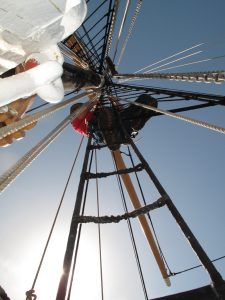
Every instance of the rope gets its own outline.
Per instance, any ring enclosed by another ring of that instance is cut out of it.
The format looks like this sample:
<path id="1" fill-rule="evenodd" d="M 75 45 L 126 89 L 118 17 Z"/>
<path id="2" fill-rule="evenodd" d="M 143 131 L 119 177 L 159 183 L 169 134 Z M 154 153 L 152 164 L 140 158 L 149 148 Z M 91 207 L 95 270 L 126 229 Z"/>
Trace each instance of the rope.
<path id="1" fill-rule="evenodd" d="M 172 117 L 176 119 L 182 120 L 192 124 L 195 125 L 209 129 L 220 133 L 225 134 L 225 128 L 206 122 L 198 120 L 188 117 L 177 114 L 164 110 L 150 106 L 149 106 L 135 102 L 132 102 L 121 98 L 120 100 L 138 106 L 154 111 L 158 113 Z"/>
<path id="2" fill-rule="evenodd" d="M 133 16 L 131 22 L 130 27 L 129 27 L 127 35 L 122 48 L 120 56 L 118 60 L 117 66 L 119 66 L 119 64 L 120 64 L 124 54 L 128 42 L 133 30 L 137 17 L 141 8 L 142 2 L 142 0 L 138 0 L 137 3 L 137 5 Z"/>
<path id="3" fill-rule="evenodd" d="M 59 47 L 62 53 L 74 63 L 80 66 L 85 69 L 88 69 L 88 63 L 81 59 L 78 55 L 65 45 L 61 42 L 59 43 Z"/>
<path id="4" fill-rule="evenodd" d="M 144 69 L 148 68 L 163 61 L 173 57 L 174 56 L 178 55 L 182 53 L 197 47 L 205 45 L 211 45 L 211 47 L 207 47 L 206 50 L 216 47 L 214 46 L 219 43 L 220 44 L 225 42 L 223 41 L 221 42 L 209 42 L 201 43 L 190 48 L 186 50 L 171 56 L 166 59 L 164 59 L 158 62 L 148 66 L 136 72 L 134 73 L 136 73 L 143 70 Z M 225 57 L 224 56 L 224 55 L 222 56 L 218 56 L 210 58 L 205 59 L 197 62 L 198 63 L 216 59 Z M 155 69 L 156 68 L 149 70 L 148 69 L 147 73 Z M 156 67 L 159 68 L 166 65 L 167 64 Z M 201 53 L 205 50 L 202 50 L 198 52 Z M 175 68 L 179 66 L 175 66 L 171 68 Z M 188 63 L 184 65 L 188 65 L 190 63 Z M 198 54 L 197 52 L 194 54 Z M 168 63 L 170 64 L 173 62 Z M 174 62 L 178 60 L 173 61 Z M 167 69 L 162 69 L 165 70 Z M 190 64 L 192 64 L 191 62 Z"/>
<path id="5" fill-rule="evenodd" d="M 143 215 L 153 210 L 161 207 L 165 205 L 165 198 L 160 197 L 158 200 L 150 204 L 146 205 L 131 212 L 121 215 L 113 216 L 115 215 L 107 216 L 96 217 L 94 216 L 80 216 L 76 218 L 77 222 L 82 223 L 88 223 L 103 224 L 114 223 L 118 223 L 123 220 L 127 220 L 131 218 L 135 218 L 141 215 Z"/>
<path id="6" fill-rule="evenodd" d="M 174 57 L 186 52 L 191 50 L 195 48 L 203 45 L 205 43 L 202 43 L 195 45 L 191 47 L 176 53 L 168 57 L 158 61 L 147 66 L 140 69 L 133 73 L 137 73 L 142 71 L 146 69 L 162 62 Z"/>
<path id="7" fill-rule="evenodd" d="M 176 68 L 186 66 L 200 63 L 209 61 L 214 60 L 220 59 L 225 57 L 225 55 L 222 55 L 220 56 L 208 58 L 201 60 L 191 62 L 179 65 L 166 68 L 164 68 L 157 71 L 162 71 Z"/>
<path id="8" fill-rule="evenodd" d="M 225 57 L 225 55 L 218 56 L 204 59 L 187 63 L 174 66 L 165 68 L 161 68 L 164 66 L 171 64 L 175 62 L 186 58 L 200 53 L 204 51 L 198 51 L 191 54 L 180 58 L 167 63 L 157 67 L 151 69 L 143 73 L 150 73 L 155 70 L 159 71 L 159 72 L 176 68 L 200 63 L 204 62 L 208 62 L 208 61 L 220 59 Z M 135 74 L 141 71 L 142 70 L 146 69 L 147 67 L 145 68 L 143 68 L 133 73 Z M 119 81 L 121 82 L 125 82 L 130 80 L 133 78 L 129 78 L 129 79 Z M 141 79 L 140 77 L 139 80 Z M 202 45 L 201 43 L 200 45 Z M 197 46 L 199 46 L 198 44 Z M 151 64 L 153 65 L 155 64 Z M 151 65 L 150 66 L 147 66 L 150 67 Z"/>
<path id="9" fill-rule="evenodd" d="M 128 219 L 127 222 L 131 240 L 135 257 L 138 270 L 142 286 L 143 291 L 145 298 L 145 300 L 149 300 L 148 296 L 144 278 L 141 265 L 137 248 L 136 243 L 134 236 L 133 230 L 132 228 L 130 219 Z M 121 197 L 122 202 L 123 204 L 124 210 L 127 214 L 128 210 L 124 193 L 122 185 L 120 176 L 118 174 L 117 177 L 117 181 Z M 118 168 L 116 162 L 115 156 L 113 152 L 112 151 L 112 155 L 114 166 L 116 171 L 118 171 Z"/>
<path id="10" fill-rule="evenodd" d="M 202 266 L 204 265 L 200 264 L 198 265 L 197 265 L 193 267 L 177 272 L 175 272 L 171 273 L 171 276 L 174 276 L 187 272 L 200 267 L 204 267 Z M 221 256 L 221 257 L 211 260 L 211 262 L 214 262 L 225 258 L 225 256 Z"/>
<path id="11" fill-rule="evenodd" d="M 68 185 L 76 163 L 77 159 L 78 156 L 83 142 L 84 136 L 83 136 L 80 143 L 73 163 L 67 181 L 60 201 L 51 227 L 47 240 L 45 247 L 40 260 L 36 273 L 31 289 L 25 294 L 29 293 L 28 294 L 26 300 L 30 300 L 30 296 L 31 290 L 34 294 L 34 290 L 36 282 L 40 272 L 41 266 L 42 268 L 43 261 L 45 257 L 46 252 L 48 248 L 49 243 L 54 229 L 58 216 L 63 202 L 65 194 L 67 190 Z"/>
<path id="12" fill-rule="evenodd" d="M 15 122 L 7 126 L 0 128 L 0 139 L 1 139 L 25 127 L 36 122 L 37 121 L 61 109 L 79 99 L 85 96 L 91 95 L 94 92 L 90 92 L 88 93 L 83 93 L 65 101 L 61 103 L 52 106 L 41 111 L 25 117 L 17 122 Z"/>
<path id="13" fill-rule="evenodd" d="M 58 287 L 56 298 L 58 300 L 63 300 L 66 298 L 67 290 L 70 274 L 72 263 L 73 263 L 74 251 L 76 247 L 77 236 L 77 232 L 79 225 L 76 221 L 76 216 L 80 215 L 82 207 L 83 199 L 83 194 L 86 180 L 85 179 L 83 174 L 87 171 L 89 159 L 89 146 L 91 141 L 91 137 L 89 137 L 84 157 L 82 169 L 80 177 L 80 181 L 78 187 L 75 203 L 74 209 L 72 214 L 69 232 L 66 248 L 63 261 L 63 273 L 62 273 Z M 72 287 L 72 283 L 71 281 L 71 285 Z"/>
<path id="14" fill-rule="evenodd" d="M 105 58 L 107 56 L 111 48 L 113 34 L 115 29 L 115 25 L 118 12 L 119 4 L 119 0 L 116 0 L 114 5 L 114 9 L 113 11 L 111 25 L 109 31 L 107 43 L 105 54 Z"/>
<path id="15" fill-rule="evenodd" d="M 169 65 L 175 62 L 186 59 L 186 58 L 199 54 L 203 52 L 202 50 L 198 51 L 197 51 L 193 53 L 189 54 L 177 59 L 173 60 L 169 62 L 153 68 L 145 72 L 145 73 L 149 73 L 153 71 L 161 68 L 167 65 Z"/>
<path id="16" fill-rule="evenodd" d="M 36 300 L 37 298 L 37 297 L 34 290 L 30 290 L 26 292 L 26 300 Z"/>
<path id="17" fill-rule="evenodd" d="M 0 192 L 1 192 L 20 174 L 38 155 L 57 137 L 63 130 L 67 125 L 71 123 L 71 120 L 77 116 L 78 116 L 84 112 L 87 108 L 92 107 L 93 107 L 93 105 L 97 100 L 97 96 L 91 99 L 90 102 L 85 103 L 82 107 L 67 117 L 54 129 L 47 135 L 35 146 L 29 151 L 16 163 L 0 177 Z M 68 100 L 71 101 L 75 99 L 73 99 Z"/>
<path id="18" fill-rule="evenodd" d="M 193 46 L 191 47 L 176 53 L 170 56 L 160 60 L 147 66 L 140 69 L 134 72 L 134 74 L 138 73 L 149 68 L 167 60 L 168 60 L 181 54 L 191 50 L 198 47 L 206 45 L 211 45 L 211 47 L 207 47 L 207 49 L 214 48 L 217 43 L 218 45 L 218 42 L 205 42 Z M 216 59 L 223 58 L 224 56 L 223 54 L 222 56 L 218 56 L 201 60 L 184 64 L 158 70 L 158 71 L 162 71 L 179 67 L 190 65 L 198 63 L 205 62 Z M 156 69 L 158 69 L 164 66 L 183 59 L 203 52 L 203 50 L 198 51 L 188 56 L 185 56 L 176 60 L 170 62 L 157 67 L 146 71 L 146 72 L 143 73 L 148 73 Z M 124 80 L 119 82 L 125 82 L 130 80 L 132 79 L 128 79 Z M 220 41 L 219 45 L 221 43 Z"/>
<path id="19" fill-rule="evenodd" d="M 82 224 L 79 224 L 78 233 L 76 241 L 76 245 L 74 253 L 72 269 L 71 274 L 70 282 L 68 292 L 67 300 L 70 300 L 72 288 L 74 276 L 77 259 L 78 252 L 80 239 L 81 236 Z M 89 184 L 89 180 L 87 180 L 86 183 L 84 195 L 82 207 L 81 211 L 81 215 L 85 214 L 84 213 L 87 197 L 88 188 Z M 92 164 L 93 156 L 93 152 L 92 150 L 88 171 L 89 169 L 89 173 L 90 172 Z"/>
<path id="20" fill-rule="evenodd" d="M 2 192 L 8 185 L 12 183 L 12 182 L 30 163 L 50 144 L 65 128 L 71 121 L 70 116 L 68 116 L 54 129 L 47 135 L 35 146 L 30 150 L 20 159 L 0 177 L 0 192 Z"/>
<path id="21" fill-rule="evenodd" d="M 115 50 L 113 58 L 113 63 L 114 61 L 118 50 L 118 46 L 121 36 L 124 26 L 125 23 L 127 18 L 128 12 L 130 5 L 130 0 L 127 0 L 126 3 L 125 9 L 122 20 L 120 28 L 118 34 L 117 39 L 115 45 Z"/>
<path id="22" fill-rule="evenodd" d="M 118 174 L 124 174 L 131 173 L 135 171 L 136 172 L 142 171 L 143 169 L 143 165 L 141 164 L 137 164 L 139 165 L 132 167 L 134 168 L 127 168 L 123 170 L 118 170 L 118 172 L 116 171 L 105 173 L 106 172 L 96 173 L 87 173 L 86 175 L 89 179 L 94 178 L 101 178 L 110 176 Z M 122 151 L 121 153 L 123 153 Z"/>
<path id="23" fill-rule="evenodd" d="M 98 233 L 99 251 L 99 255 L 100 269 L 101 287 L 101 296 L 102 300 L 104 299 L 103 279 L 103 275 L 102 260 L 102 254 L 101 237 L 101 233 L 100 224 L 98 224 Z M 96 180 L 96 187 L 97 205 L 97 215 L 99 218 L 100 213 L 99 196 L 98 179 L 97 177 Z M 95 156 L 95 169 L 96 175 L 98 171 L 97 156 L 96 149 L 94 150 Z"/>
<path id="24" fill-rule="evenodd" d="M 215 83 L 220 83 L 224 82 L 225 78 L 225 73 L 224 69 L 219 71 L 213 71 L 199 72 L 179 73 L 156 73 L 146 74 L 148 73 L 142 74 L 116 74 L 112 77 L 121 78 L 126 78 L 131 79 L 129 78 L 154 79 L 165 79 L 181 81 L 194 81 L 198 82 Z"/>
<path id="25" fill-rule="evenodd" d="M 154 235 L 156 241 L 161 257 L 163 260 L 165 264 L 168 269 L 170 275 L 172 273 L 170 268 L 168 264 L 164 254 L 160 245 L 156 232 L 152 219 L 150 213 L 147 213 L 148 218 L 150 222 Z M 147 204 L 142 187 L 137 173 L 135 170 L 135 176 L 141 193 L 143 202 L 144 202 L 144 205 L 148 205 Z M 133 158 L 131 154 L 130 148 L 131 147 L 127 146 L 128 152 L 129 153 L 128 156 L 129 156 L 133 167 L 134 167 L 134 163 Z"/>
<path id="26" fill-rule="evenodd" d="M 40 105 L 28 110 L 27 112 L 26 110 L 26 114 L 36 110 L 49 104 L 48 102 L 45 103 Z"/>
<path id="27" fill-rule="evenodd" d="M 46 102 L 46 103 L 40 105 L 28 110 L 27 112 L 26 110 L 26 114 L 36 110 L 40 108 L 50 104 L 51 103 Z M 76 92 L 75 90 L 73 91 L 66 94 L 65 93 L 65 97 L 70 96 L 68 95 L 72 94 Z"/>

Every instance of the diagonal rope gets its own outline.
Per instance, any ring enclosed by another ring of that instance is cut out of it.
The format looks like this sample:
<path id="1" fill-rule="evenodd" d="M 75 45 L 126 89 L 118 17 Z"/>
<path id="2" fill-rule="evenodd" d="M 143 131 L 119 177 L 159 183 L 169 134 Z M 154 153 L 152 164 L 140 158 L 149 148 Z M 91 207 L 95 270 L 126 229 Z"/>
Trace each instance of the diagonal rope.
<path id="1" fill-rule="evenodd" d="M 179 120 L 182 120 L 189 123 L 215 131 L 220 133 L 225 134 L 225 128 L 206 122 L 198 120 L 192 118 L 177 114 L 164 110 L 150 106 L 142 104 L 136 102 L 132 102 L 121 98 L 120 100 L 134 105 L 139 106 L 164 115 L 172 117 Z"/>
<path id="2" fill-rule="evenodd" d="M 65 194 L 67 190 L 68 186 L 69 183 L 75 166 L 80 150 L 83 142 L 84 136 L 83 136 L 80 143 L 73 163 L 67 180 L 66 183 L 64 190 L 62 194 L 61 199 L 58 206 L 53 222 L 47 239 L 39 264 L 34 278 L 32 286 L 30 290 L 30 291 L 34 291 L 35 285 L 39 275 L 41 267 L 42 267 L 43 261 L 45 257 L 48 247 L 49 243 L 51 239 L 52 235 L 61 207 L 63 203 Z M 29 292 L 28 290 L 28 294 L 29 296 Z"/>
<path id="3" fill-rule="evenodd" d="M 41 104 L 37 106 L 26 111 L 26 115 L 27 114 L 40 108 L 45 106 L 49 104 L 49 103 L 46 102 L 46 103 Z"/>
<path id="4" fill-rule="evenodd" d="M 190 268 L 182 270 L 182 271 L 172 273 L 171 276 L 174 276 L 187 272 L 200 267 L 203 267 L 203 265 L 201 264 L 194 266 Z M 220 256 L 222 257 L 219 257 L 215 259 L 211 260 L 211 262 L 215 262 L 217 261 L 225 258 L 225 256 Z"/>
<path id="5" fill-rule="evenodd" d="M 74 252 L 73 263 L 71 272 L 71 276 L 68 291 L 67 300 L 70 300 L 71 296 L 72 289 L 74 278 L 75 271 L 77 259 L 79 247 L 80 240 L 82 228 L 82 224 L 79 224 L 78 228 L 78 232 L 76 242 L 75 250 Z M 83 216 L 87 200 L 87 195 L 89 183 L 89 179 L 87 179 L 85 189 L 83 200 L 83 202 L 81 212 L 81 216 Z M 92 164 L 93 156 L 93 152 L 92 150 L 88 170 L 88 172 L 90 172 Z"/>
<path id="6" fill-rule="evenodd" d="M 85 96 L 87 96 L 93 94 L 93 92 L 88 92 L 90 93 L 83 93 L 65 101 L 61 103 L 57 104 L 38 112 L 31 115 L 25 117 L 17 122 L 15 122 L 7 126 L 0 128 L 0 139 L 5 137 L 29 125 L 34 123 L 39 120 L 61 109 L 79 99 Z"/>
<path id="7" fill-rule="evenodd" d="M 115 45 L 115 49 L 113 59 L 112 58 L 113 62 L 114 62 L 118 49 L 119 42 L 123 31 L 124 25 L 126 21 L 128 13 L 128 12 L 130 5 L 130 0 L 127 0 L 126 3 L 125 9 L 121 23 L 120 27 L 116 41 Z"/>
<path id="8" fill-rule="evenodd" d="M 144 278 L 138 252 L 136 243 L 132 227 L 130 219 L 128 218 L 127 220 L 128 228 L 130 235 L 131 241 L 138 270 L 139 276 L 141 281 L 142 289 L 144 294 L 145 300 L 149 300 L 148 295 Z M 126 201 L 124 193 L 122 184 L 121 179 L 119 175 L 117 175 L 117 181 L 120 193 L 121 199 L 123 204 L 124 210 L 127 215 L 128 211 L 128 210 Z M 118 167 L 117 166 L 115 156 L 113 152 L 112 153 L 112 157 L 114 165 L 115 171 L 118 171 Z"/>
<path id="9" fill-rule="evenodd" d="M 203 52 L 202 50 L 198 51 L 197 51 L 193 53 L 186 55 L 180 58 L 178 58 L 176 59 L 161 65 L 153 68 L 149 70 L 148 70 L 145 72 L 143 73 L 150 73 L 155 70 L 161 69 L 163 67 L 171 64 L 175 62 L 180 61 L 192 56 L 199 54 Z"/>
<path id="10" fill-rule="evenodd" d="M 219 59 L 225 58 L 225 55 L 220 55 L 222 56 L 219 56 L 208 58 L 201 60 L 191 62 L 179 65 L 166 68 L 164 68 L 157 71 L 162 71 L 176 68 L 186 66 L 200 63 L 205 62 L 206 62 Z"/>
<path id="11" fill-rule="evenodd" d="M 112 41 L 113 35 L 115 28 L 116 21 L 118 13 L 119 6 L 120 2 L 119 0 L 115 0 L 113 13 L 112 18 L 111 25 L 109 30 L 107 44 L 106 46 L 105 57 L 107 56 L 111 48 Z"/>
<path id="12" fill-rule="evenodd" d="M 134 72 L 134 73 L 138 73 L 153 66 L 158 64 L 164 61 L 168 60 L 181 54 L 191 50 L 198 47 L 203 45 L 205 43 L 202 43 L 195 45 L 191 47 L 176 53 L 170 56 L 160 60 L 147 66 L 140 69 Z"/>
<path id="13" fill-rule="evenodd" d="M 71 121 L 70 116 L 68 116 L 36 145 L 30 150 L 20 159 L 8 170 L 1 175 L 0 180 L 0 192 L 1 192 L 10 184 L 11 184 L 14 179 L 23 172 L 25 168 L 31 164 L 36 157 L 48 146 L 49 146 L 52 141 L 60 134 Z"/>
<path id="14" fill-rule="evenodd" d="M 141 8 L 142 2 L 142 0 L 138 0 L 137 3 L 137 5 L 133 16 L 131 22 L 125 41 L 124 41 L 122 49 L 117 63 L 117 66 L 119 66 L 123 57 L 124 53 L 126 48 L 131 35 L 136 22 L 137 17 Z"/>
<path id="15" fill-rule="evenodd" d="M 102 250 L 101 235 L 101 231 L 100 224 L 98 224 L 98 235 L 99 253 L 100 270 L 101 288 L 101 299 L 103 300 L 104 298 L 104 292 L 103 279 L 103 275 L 102 258 Z M 99 197 L 99 193 L 98 178 L 96 178 L 96 187 L 97 205 L 97 215 L 99 218 L 100 214 L 100 210 Z M 96 174 L 98 173 L 98 169 L 97 156 L 96 149 L 94 150 L 95 156 L 95 170 Z"/>
<path id="16" fill-rule="evenodd" d="M 176 68 L 181 67 L 187 66 L 204 62 L 207 62 L 213 60 L 221 59 L 225 57 L 225 55 L 223 55 L 207 58 L 200 60 L 186 63 L 174 66 L 163 68 L 162 67 L 173 63 L 184 59 L 189 57 L 203 52 L 202 50 L 200 51 L 198 51 L 191 54 L 177 59 L 172 61 L 156 67 L 146 71 L 143 73 L 150 73 L 156 70 L 159 72 Z M 162 61 L 167 60 L 167 58 L 152 64 L 133 73 L 135 74 L 139 73 L 141 71 L 145 70 L 145 69 L 157 64 Z M 168 59 L 174 56 L 178 55 L 183 52 L 185 52 L 193 48 L 203 45 L 204 44 L 200 44 L 193 47 L 183 51 L 168 58 Z M 133 79 L 131 79 L 130 77 L 130 79 L 120 80 L 120 82 L 125 82 Z M 138 80 L 140 80 L 139 78 Z"/>
<path id="17" fill-rule="evenodd" d="M 189 57 L 199 54 L 203 52 L 202 50 L 195 52 L 181 57 L 172 61 L 169 61 L 169 62 L 153 68 L 144 72 L 145 73 L 149 73 L 154 70 L 159 69 L 158 71 L 162 71 L 161 70 L 162 67 L 173 63 L 178 61 L 183 60 Z M 134 74 L 138 74 L 142 71 L 152 66 L 159 64 L 159 63 L 167 60 L 171 58 L 179 55 L 188 51 L 189 51 L 194 48 L 201 46 L 203 44 L 199 44 L 192 47 L 177 53 L 159 61 L 148 66 L 140 69 L 139 70 L 134 72 Z M 121 83 L 124 82 L 131 80 L 131 79 L 120 80 Z M 166 70 L 164 69 L 162 69 L 162 70 Z"/>
<path id="18" fill-rule="evenodd" d="M 213 48 L 215 48 L 216 44 L 220 44 L 225 42 L 223 41 L 221 42 L 206 42 L 195 45 L 194 46 L 177 53 L 159 61 L 150 65 L 135 72 L 136 73 L 140 72 L 146 69 L 158 64 L 171 58 L 179 55 L 186 52 L 198 47 L 201 46 L 206 45 L 204 46 L 211 45 L 211 47 L 207 47 L 206 50 Z M 201 53 L 205 50 L 200 50 L 199 53 Z M 152 69 L 145 72 L 147 72 L 147 73 L 151 71 L 152 71 Z M 197 54 L 198 54 L 198 52 L 194 53 Z M 161 67 L 163 66 L 162 64 Z M 173 62 L 175 62 L 174 60 Z"/>
<path id="19" fill-rule="evenodd" d="M 154 235 L 156 242 L 160 252 L 160 254 L 162 258 L 163 259 L 165 264 L 168 269 L 170 275 L 172 273 L 167 261 L 163 252 L 160 244 L 159 241 L 158 237 L 156 233 L 155 227 L 153 223 L 153 221 L 151 217 L 150 212 L 148 212 L 147 215 L 151 225 Z M 141 193 L 143 202 L 146 207 L 147 203 L 145 197 L 138 174 L 137 174 L 136 170 L 134 171 L 135 175 L 139 188 L 139 189 Z M 129 156 L 133 167 L 134 167 L 134 162 L 133 158 L 131 154 L 130 148 L 131 147 L 127 146 Z"/>
<path id="20" fill-rule="evenodd" d="M 71 123 L 71 120 L 77 116 L 79 116 L 87 107 L 92 106 L 95 100 L 95 97 L 89 104 L 89 102 L 85 104 L 79 109 L 67 117 L 54 129 L 48 134 L 36 145 L 30 150 L 20 159 L 0 177 L 0 192 L 1 192 L 20 174 L 38 155 L 57 137 L 64 129 L 67 125 Z"/>

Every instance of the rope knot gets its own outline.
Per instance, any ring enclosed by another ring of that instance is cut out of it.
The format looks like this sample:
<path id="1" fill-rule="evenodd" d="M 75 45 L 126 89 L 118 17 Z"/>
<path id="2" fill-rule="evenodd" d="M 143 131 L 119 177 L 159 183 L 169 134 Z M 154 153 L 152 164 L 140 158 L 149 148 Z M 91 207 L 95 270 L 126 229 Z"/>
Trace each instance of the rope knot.
<path id="1" fill-rule="evenodd" d="M 32 289 L 26 292 L 26 300 L 36 300 L 37 298 L 36 293 L 35 295 L 35 290 Z"/>

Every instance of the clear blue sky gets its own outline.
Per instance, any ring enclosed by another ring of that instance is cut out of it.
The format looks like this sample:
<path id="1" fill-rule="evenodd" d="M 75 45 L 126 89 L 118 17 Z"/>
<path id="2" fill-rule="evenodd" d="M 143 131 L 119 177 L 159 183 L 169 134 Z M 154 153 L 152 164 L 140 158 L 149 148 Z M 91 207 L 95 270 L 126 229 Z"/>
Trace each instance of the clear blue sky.
<path id="1" fill-rule="evenodd" d="M 138 136 L 143 138 L 137 144 L 143 154 L 211 259 L 225 255 L 225 237 L 223 233 L 225 226 L 225 202 L 224 198 L 225 190 L 224 180 L 225 174 L 225 136 L 199 127 L 166 117 L 158 117 L 151 120 Z M 21 300 L 25 298 L 24 294 L 31 286 L 41 254 L 80 139 L 69 126 L 27 170 L 0 196 L 0 283 L 7 291 L 12 300 Z M 225 22 L 224 15 L 225 5 L 224 1 L 197 0 L 182 1 L 144 0 L 135 28 L 119 70 L 121 72 L 132 72 L 199 43 L 206 43 L 199 49 L 204 51 L 200 54 L 186 61 L 192 61 L 225 54 Z M 106 300 L 118 299 L 125 300 L 144 299 L 126 224 L 124 221 L 118 225 L 102 225 L 104 291 Z M 55 292 L 63 257 L 63 245 L 66 240 L 81 167 L 81 160 L 77 166 L 73 180 L 69 188 L 46 261 L 36 287 L 38 300 L 55 299 Z M 172 287 L 166 287 L 160 275 L 137 222 L 133 221 L 149 298 L 160 296 L 194 288 L 211 283 L 203 268 L 201 268 L 172 278 Z M 100 299 L 100 284 L 98 264 L 98 245 L 96 225 L 85 225 L 75 280 L 73 294 L 82 299 Z M 166 209 L 163 208 L 152 214 L 160 242 L 171 269 L 176 272 L 195 265 L 199 263 L 180 231 Z M 68 108 L 41 121 L 32 131 L 27 134 L 26 139 L 0 151 L 0 168 L 2 172 L 15 162 L 63 119 L 68 113 Z M 123 212 L 115 179 L 106 179 L 100 184 L 101 214 L 117 214 Z M 164 81 L 150 81 L 150 85 L 220 94 L 224 95 L 224 84 L 218 85 Z M 222 106 L 185 113 L 189 116 L 225 127 L 225 110 Z M 184 68 L 174 69 L 174 71 L 225 70 L 225 60 L 221 59 Z M 146 177 L 142 176 L 142 184 L 150 202 L 156 200 L 158 195 Z M 96 203 L 94 191 L 94 183 L 91 183 L 86 214 L 96 214 Z M 109 154 L 102 151 L 99 156 L 99 168 L 106 170 L 112 167 Z M 225 260 L 215 264 L 225 278 Z"/>

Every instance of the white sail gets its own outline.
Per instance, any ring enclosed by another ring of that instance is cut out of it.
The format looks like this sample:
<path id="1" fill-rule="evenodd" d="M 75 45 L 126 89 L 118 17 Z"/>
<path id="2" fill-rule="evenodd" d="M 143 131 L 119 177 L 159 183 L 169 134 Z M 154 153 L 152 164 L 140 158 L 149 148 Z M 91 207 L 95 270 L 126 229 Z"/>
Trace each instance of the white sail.
<path id="1" fill-rule="evenodd" d="M 2 0 L 0 4 L 0 74 L 24 61 L 29 54 L 36 52 L 40 52 L 52 45 L 56 44 L 67 37 L 79 27 L 85 18 L 87 10 L 85 0 L 53 0 L 49 1 L 45 0 L 22 0 L 18 1 L 10 0 Z"/>
<path id="2" fill-rule="evenodd" d="M 60 78 L 63 72 L 62 68 L 63 58 L 56 44 L 61 41 L 74 32 L 82 23 L 86 15 L 87 9 L 85 0 L 53 0 L 49 1 L 45 0 L 22 0 L 18 1 L 10 0 L 2 0 L 0 4 L 0 74 L 1 74 L 27 60 L 38 57 L 37 61 L 39 65 L 52 60 L 52 64 L 46 64 L 40 68 L 36 67 L 31 71 L 27 71 L 23 74 L 18 74 L 9 78 L 0 79 L 0 88 L 2 96 L 0 99 L 0 106 L 5 105 L 21 97 L 26 97 L 36 93 L 43 99 L 49 102 L 54 103 L 61 101 L 64 96 L 64 89 Z M 36 79 L 40 75 L 39 68 L 43 74 L 47 73 L 46 82 L 39 83 Z"/>

